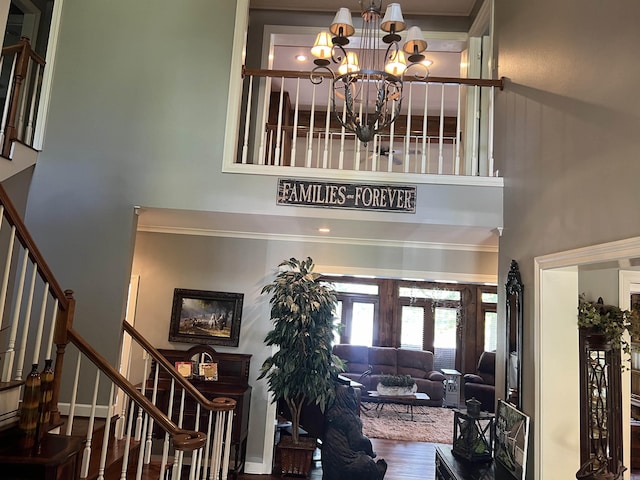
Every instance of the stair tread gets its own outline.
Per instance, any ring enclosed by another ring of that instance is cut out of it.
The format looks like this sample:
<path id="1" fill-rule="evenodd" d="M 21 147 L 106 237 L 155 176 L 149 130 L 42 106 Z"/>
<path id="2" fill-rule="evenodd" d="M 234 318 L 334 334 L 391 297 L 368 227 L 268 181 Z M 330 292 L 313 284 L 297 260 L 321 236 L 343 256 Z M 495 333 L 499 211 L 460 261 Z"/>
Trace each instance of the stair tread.
<path id="1" fill-rule="evenodd" d="M 14 380 L 12 381 L 4 382 L 0 382 L 0 391 L 9 390 L 20 387 L 24 384 L 24 381 L 20 381 Z"/>

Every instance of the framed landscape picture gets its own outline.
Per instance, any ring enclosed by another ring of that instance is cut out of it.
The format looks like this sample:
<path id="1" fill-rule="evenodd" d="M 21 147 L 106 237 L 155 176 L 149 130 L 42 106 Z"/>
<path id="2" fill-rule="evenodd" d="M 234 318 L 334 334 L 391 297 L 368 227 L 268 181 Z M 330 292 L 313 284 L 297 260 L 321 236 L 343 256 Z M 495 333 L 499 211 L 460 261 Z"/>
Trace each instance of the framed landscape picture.
<path id="1" fill-rule="evenodd" d="M 494 457 L 496 462 L 514 478 L 518 480 L 524 480 L 526 475 L 526 469 L 529 429 L 529 417 L 517 409 L 512 405 L 502 400 L 499 400 L 495 423 L 495 428 L 496 432 Z"/>
<path id="2" fill-rule="evenodd" d="M 229 346 L 238 346 L 243 300 L 243 293 L 233 293 L 183 289 L 175 288 L 174 294 L 169 335 L 169 341 L 209 344 Z"/>

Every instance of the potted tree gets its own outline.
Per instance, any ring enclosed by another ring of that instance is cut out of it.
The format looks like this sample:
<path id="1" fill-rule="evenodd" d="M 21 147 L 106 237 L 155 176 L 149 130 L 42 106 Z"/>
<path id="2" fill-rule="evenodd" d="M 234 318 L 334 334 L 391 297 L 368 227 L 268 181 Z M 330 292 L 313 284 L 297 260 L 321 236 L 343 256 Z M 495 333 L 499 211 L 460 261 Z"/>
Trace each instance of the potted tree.
<path id="1" fill-rule="evenodd" d="M 335 318 L 336 296 L 331 285 L 320 280 L 320 274 L 313 272 L 313 260 L 309 257 L 302 261 L 293 258 L 281 262 L 279 272 L 273 282 L 263 287 L 262 294 L 270 294 L 270 316 L 274 328 L 265 336 L 266 345 L 279 347 L 278 351 L 264 361 L 258 379 L 266 377 L 269 391 L 273 394 L 273 401 L 284 400 L 291 414 L 292 436 L 282 436 L 279 445 L 283 474 L 297 474 L 308 475 L 316 440 L 300 436 L 300 415 L 304 405 L 316 404 L 322 412 L 335 398 L 335 378 L 344 369 L 341 360 L 332 354 L 332 343 L 336 329 Z"/>

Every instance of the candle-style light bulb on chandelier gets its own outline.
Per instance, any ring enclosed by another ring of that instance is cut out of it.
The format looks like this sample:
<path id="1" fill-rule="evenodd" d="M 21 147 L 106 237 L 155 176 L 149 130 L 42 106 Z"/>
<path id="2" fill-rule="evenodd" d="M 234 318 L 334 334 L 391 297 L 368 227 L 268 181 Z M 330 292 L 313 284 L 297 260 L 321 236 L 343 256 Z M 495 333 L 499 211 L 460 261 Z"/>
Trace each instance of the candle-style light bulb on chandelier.
<path id="1" fill-rule="evenodd" d="M 350 10 L 346 8 L 339 8 L 328 32 L 324 31 L 319 33 L 311 50 L 316 66 L 312 72 L 311 81 L 316 84 L 323 82 L 321 72 L 330 72 L 332 80 L 331 93 L 333 112 L 340 124 L 348 131 L 352 132 L 366 145 L 375 135 L 395 121 L 401 112 L 403 77 L 412 66 L 422 66 L 415 76 L 424 79 L 428 74 L 428 69 L 422 63 L 427 45 L 419 28 L 415 26 L 408 29 L 404 44 L 400 47 L 401 37 L 398 33 L 405 30 L 406 24 L 402 15 L 400 3 L 389 4 L 381 20 L 382 0 L 361 0 L 363 25 L 354 49 L 347 51 L 345 47 L 350 44 L 350 39 L 355 33 Z M 328 67 L 332 62 L 338 66 L 337 74 Z"/>

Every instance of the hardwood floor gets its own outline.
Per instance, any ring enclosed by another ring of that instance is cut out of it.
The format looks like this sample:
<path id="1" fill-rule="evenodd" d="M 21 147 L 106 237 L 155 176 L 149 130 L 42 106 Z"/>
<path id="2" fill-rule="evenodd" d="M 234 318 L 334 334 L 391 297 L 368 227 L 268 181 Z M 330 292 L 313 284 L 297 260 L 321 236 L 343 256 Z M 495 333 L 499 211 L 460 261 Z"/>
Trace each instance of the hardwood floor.
<path id="1" fill-rule="evenodd" d="M 373 446 L 378 458 L 384 459 L 389 464 L 384 480 L 418 480 L 433 479 L 435 475 L 435 444 L 418 442 L 407 442 L 378 439 L 371 439 Z M 269 475 L 262 475 L 240 474 L 237 480 L 268 480 L 282 478 L 279 474 Z M 322 480 L 322 470 L 320 466 L 320 462 L 316 462 L 317 466 L 311 471 L 310 480 Z"/>
<path id="2" fill-rule="evenodd" d="M 384 480 L 430 480 L 435 478 L 435 448 L 437 444 L 417 442 L 410 442 L 376 439 L 371 439 L 377 458 L 385 459 L 389 465 Z M 239 474 L 238 480 L 268 480 L 294 477 L 282 477 L 278 474 L 268 475 Z M 315 466 L 308 480 L 322 480 L 322 470 L 319 463 Z M 631 480 L 640 480 L 640 471 L 634 471 L 631 475 Z"/>

